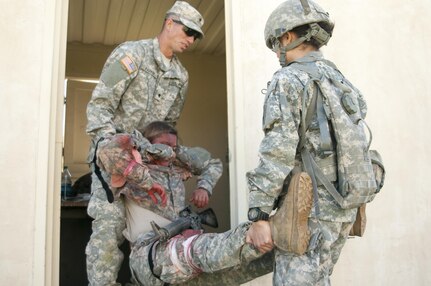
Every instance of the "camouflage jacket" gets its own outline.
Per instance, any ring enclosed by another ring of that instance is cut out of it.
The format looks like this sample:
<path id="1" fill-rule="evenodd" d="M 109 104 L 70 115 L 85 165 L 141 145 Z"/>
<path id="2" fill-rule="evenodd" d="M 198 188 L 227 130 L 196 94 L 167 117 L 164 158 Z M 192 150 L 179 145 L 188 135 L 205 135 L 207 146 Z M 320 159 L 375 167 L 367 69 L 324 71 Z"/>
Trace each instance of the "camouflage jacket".
<path id="1" fill-rule="evenodd" d="M 285 180 L 295 166 L 302 168 L 301 156 L 297 149 L 299 139 L 302 108 L 302 94 L 304 87 L 310 79 L 310 75 L 302 70 L 297 69 L 292 63 L 282 68 L 275 73 L 270 84 L 274 89 L 266 93 L 263 115 L 263 125 L 264 137 L 260 144 L 259 153 L 260 161 L 258 167 L 246 173 L 249 191 L 249 207 L 259 207 L 269 214 L 274 207 L 279 196 L 284 194 L 287 188 L 282 187 L 289 182 Z M 342 210 L 333 199 L 331 195 L 322 187 L 318 187 L 318 202 L 320 209 L 319 218 L 332 221 L 353 221 L 357 210 Z M 341 73 L 325 60 L 320 52 L 313 52 L 294 62 L 298 64 L 306 65 L 308 69 L 345 82 L 357 91 L 344 77 Z M 307 133 L 305 146 L 315 158 L 317 164 L 320 160 L 320 134 L 317 119 L 314 115 Z M 360 95 L 360 104 L 361 114 L 365 117 L 367 109 L 361 93 L 358 91 Z M 305 108 L 307 109 L 311 101 L 311 95 L 306 96 Z M 282 107 L 282 101 L 287 102 L 287 109 Z M 313 208 L 313 216 L 316 215 Z"/>
<path id="2" fill-rule="evenodd" d="M 122 194 L 133 200 L 139 205 L 160 215 L 170 220 L 176 219 L 180 210 L 185 209 L 185 187 L 183 181 L 189 179 L 193 175 L 197 175 L 197 187 L 206 189 L 211 194 L 214 187 L 222 173 L 222 162 L 218 159 L 213 159 L 207 151 L 198 147 L 191 147 L 179 146 L 177 152 L 177 157 L 169 167 L 140 163 L 140 154 L 135 151 L 138 144 L 135 137 L 125 134 L 117 134 L 99 144 L 97 154 L 98 160 L 98 164 L 105 174 L 109 184 L 116 197 Z M 162 206 L 159 204 L 155 205 L 147 193 L 155 181 L 164 187 L 168 197 L 167 206 Z M 124 180 L 116 188 L 112 185 L 121 181 L 122 176 Z M 116 175 L 117 179 L 113 180 Z"/>
<path id="3" fill-rule="evenodd" d="M 175 124 L 183 107 L 188 86 L 188 73 L 175 55 L 168 66 L 164 63 L 157 38 L 144 40 L 123 43 L 114 50 L 107 60 L 101 74 L 99 82 L 93 92 L 92 97 L 87 107 L 87 114 L 88 122 L 86 131 L 93 138 L 88 159 L 92 160 L 96 143 L 100 137 L 104 137 L 118 133 L 131 133 L 134 129 L 141 130 L 152 121 L 163 121 Z"/>

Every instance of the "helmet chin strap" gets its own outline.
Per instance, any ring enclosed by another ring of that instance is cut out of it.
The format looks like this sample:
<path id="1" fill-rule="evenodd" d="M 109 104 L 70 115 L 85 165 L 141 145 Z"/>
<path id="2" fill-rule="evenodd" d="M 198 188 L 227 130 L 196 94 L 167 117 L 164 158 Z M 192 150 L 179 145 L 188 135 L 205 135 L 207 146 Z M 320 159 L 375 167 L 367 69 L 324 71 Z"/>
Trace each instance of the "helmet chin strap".
<path id="1" fill-rule="evenodd" d="M 310 39 L 311 37 L 312 36 L 308 37 L 310 33 L 311 32 L 306 32 L 308 33 L 304 36 L 299 38 L 287 45 L 280 48 L 280 56 L 279 60 L 281 67 L 283 67 L 287 66 L 286 56 L 286 52 L 291 50 L 297 47 L 304 42 Z"/>
<path id="2" fill-rule="evenodd" d="M 312 38 L 313 38 L 318 42 L 320 46 L 325 45 L 329 40 L 331 36 L 329 33 L 328 33 L 316 23 L 312 23 L 306 34 L 292 42 L 287 45 L 280 48 L 280 56 L 279 61 L 281 66 L 283 67 L 287 66 L 286 57 L 286 52 L 291 50 L 297 47 L 301 44 L 306 41 L 308 41 Z"/>
<path id="3" fill-rule="evenodd" d="M 283 67 L 287 66 L 286 56 L 286 52 L 291 50 L 295 48 L 307 40 L 304 36 L 294 41 L 287 45 L 280 48 L 280 55 L 279 60 L 281 67 Z"/>

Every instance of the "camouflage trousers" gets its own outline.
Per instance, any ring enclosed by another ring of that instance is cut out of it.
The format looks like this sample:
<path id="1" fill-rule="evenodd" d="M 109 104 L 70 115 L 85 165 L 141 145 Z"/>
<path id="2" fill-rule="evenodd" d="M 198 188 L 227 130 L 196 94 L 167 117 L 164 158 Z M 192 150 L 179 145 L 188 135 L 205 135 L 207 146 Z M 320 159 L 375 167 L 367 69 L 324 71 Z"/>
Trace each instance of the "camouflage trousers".
<path id="1" fill-rule="evenodd" d="M 346 241 L 353 222 L 340 222 L 318 221 L 314 219 L 309 219 L 309 228 L 312 233 L 309 248 L 305 254 L 300 256 L 290 253 L 282 252 L 276 249 L 274 250 L 275 256 L 275 265 L 273 279 L 273 285 L 279 286 L 283 285 L 296 286 L 330 286 L 330 276 L 335 265 L 340 255 L 342 249 Z"/>
<path id="2" fill-rule="evenodd" d="M 283 252 L 276 249 L 249 263 L 243 263 L 238 267 L 214 273 L 203 273 L 195 278 L 181 285 L 186 286 L 198 286 L 202 285 L 211 286 L 223 286 L 240 285 L 271 272 L 274 270 L 273 281 L 274 286 L 288 285 L 307 286 L 330 286 L 330 276 L 346 241 L 353 222 L 340 222 L 318 221 L 314 219 L 309 219 L 309 228 L 312 233 L 312 238 L 308 250 L 304 255 L 300 256 L 290 253 Z"/>
<path id="3" fill-rule="evenodd" d="M 192 279 L 184 283 L 177 285 L 188 286 L 239 286 L 252 280 L 265 275 L 273 271 L 274 263 L 274 251 L 271 251 L 252 261 L 248 263 L 242 263 L 238 266 L 223 270 L 213 273 L 203 273 Z"/>
<path id="4" fill-rule="evenodd" d="M 116 200 L 112 203 L 108 202 L 105 191 L 96 175 L 92 173 L 92 195 L 87 209 L 88 215 L 94 219 L 92 223 L 92 234 L 85 250 L 86 253 L 87 273 L 89 285 L 94 286 L 105 285 L 103 286 L 122 285 L 116 282 L 117 277 L 124 256 L 119 247 L 124 242 L 124 237 L 122 233 L 126 226 L 125 221 L 126 217 L 124 203 L 122 199 Z"/>
<path id="5" fill-rule="evenodd" d="M 270 254 L 263 258 L 262 254 L 245 242 L 246 233 L 251 223 L 244 223 L 232 230 L 222 233 L 208 233 L 186 237 L 181 235 L 173 238 L 166 242 L 153 245 L 143 246 L 135 245 L 132 249 L 130 257 L 130 267 L 135 285 L 164 285 L 165 283 L 174 284 L 184 283 L 196 277 L 202 273 L 212 273 L 207 275 L 202 279 L 195 278 L 194 283 L 186 285 L 240 285 L 236 281 L 246 282 L 256 277 L 255 275 L 247 275 L 245 271 L 251 271 L 257 267 L 263 269 L 257 273 L 267 274 L 270 267 L 263 267 L 260 265 L 272 265 L 272 259 Z M 232 273 L 226 277 L 230 280 L 224 284 L 222 282 L 226 272 Z M 245 272 L 241 275 L 235 275 L 235 272 L 241 269 Z M 257 259 L 257 264 L 250 263 Z M 153 266 L 151 270 L 150 262 Z M 212 280 L 216 284 L 211 284 Z"/>

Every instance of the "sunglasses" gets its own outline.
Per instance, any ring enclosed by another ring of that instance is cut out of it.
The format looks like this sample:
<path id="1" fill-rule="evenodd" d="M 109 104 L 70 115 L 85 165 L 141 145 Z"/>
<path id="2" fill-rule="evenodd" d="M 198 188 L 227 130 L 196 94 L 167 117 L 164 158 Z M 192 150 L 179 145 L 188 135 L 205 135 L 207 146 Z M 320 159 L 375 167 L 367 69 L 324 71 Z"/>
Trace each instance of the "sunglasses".
<path id="1" fill-rule="evenodd" d="M 188 27 L 181 22 L 182 21 L 172 19 L 172 21 L 183 26 L 183 30 L 185 34 L 189 37 L 193 37 L 195 39 L 193 40 L 200 39 L 202 38 L 202 34 L 197 31 Z"/>

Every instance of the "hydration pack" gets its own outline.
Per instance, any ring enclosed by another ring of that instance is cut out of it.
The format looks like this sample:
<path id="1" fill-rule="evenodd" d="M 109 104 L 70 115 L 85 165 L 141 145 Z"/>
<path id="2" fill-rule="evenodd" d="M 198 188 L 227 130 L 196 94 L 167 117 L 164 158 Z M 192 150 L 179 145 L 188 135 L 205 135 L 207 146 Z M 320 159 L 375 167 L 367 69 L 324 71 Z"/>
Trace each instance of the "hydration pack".
<path id="1" fill-rule="evenodd" d="M 292 63 L 295 69 L 307 72 L 311 78 L 304 86 L 302 102 L 302 115 L 299 133 L 300 141 L 297 149 L 301 156 L 304 170 L 312 177 L 316 211 L 319 212 L 317 201 L 317 186 L 322 184 L 342 209 L 357 208 L 364 204 L 372 201 L 383 185 L 384 177 L 384 168 L 379 152 L 370 149 L 372 134 L 362 117 L 358 100 L 359 94 L 347 80 L 334 79 L 330 75 L 319 73 L 314 65 L 312 66 L 302 63 Z M 320 160 L 316 160 L 306 147 L 306 134 L 314 116 L 317 117 L 319 131 L 321 154 L 318 154 Z M 381 169 L 380 177 L 376 179 L 374 164 Z M 324 62 L 336 70 L 338 70 L 332 62 L 324 60 Z M 305 104 L 311 95 L 311 101 L 307 110 Z M 366 129 L 370 135 L 367 136 Z M 284 97 L 281 101 L 287 100 Z"/>

